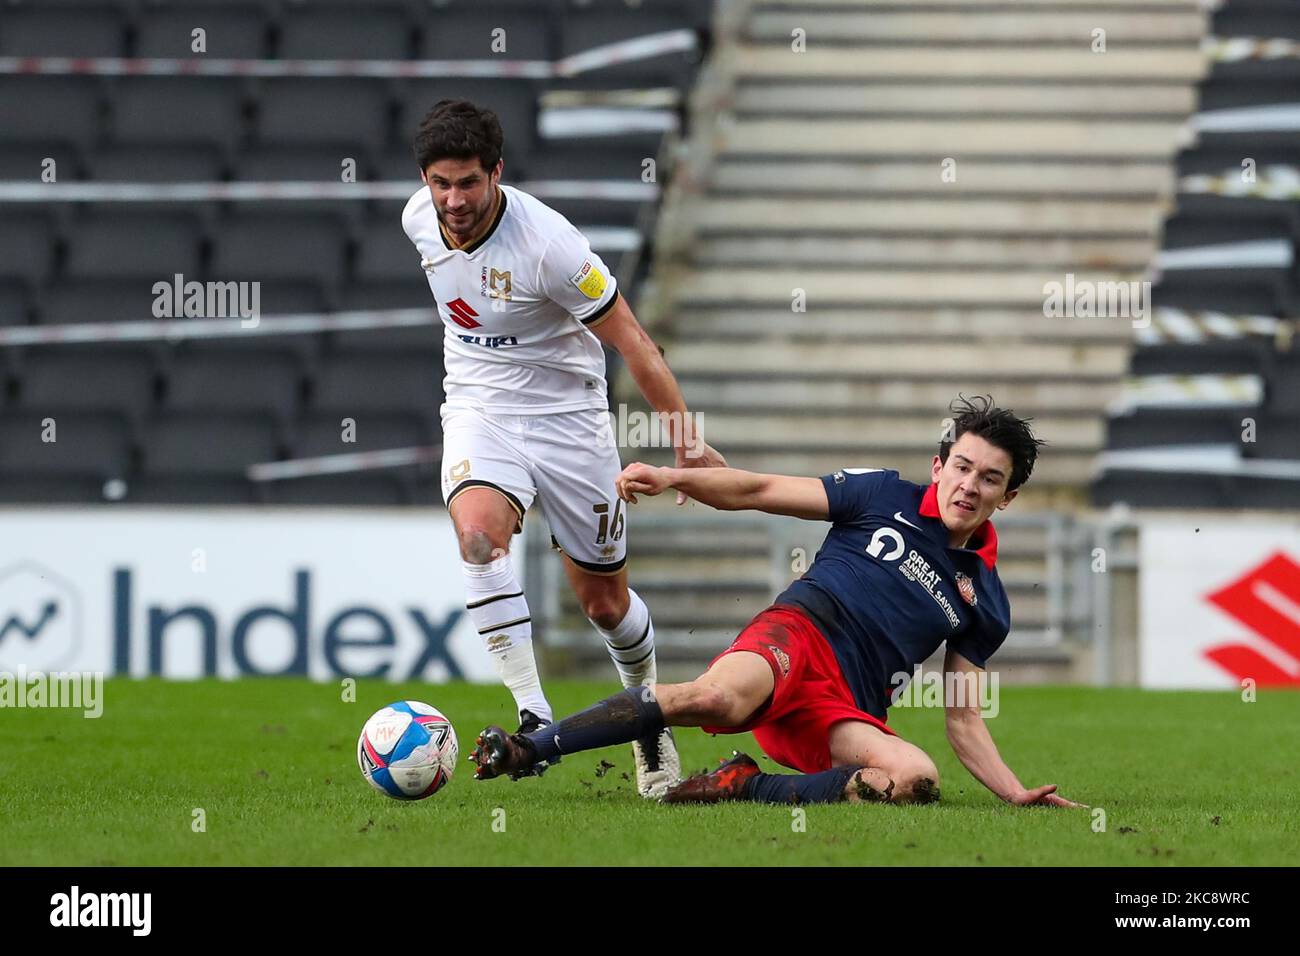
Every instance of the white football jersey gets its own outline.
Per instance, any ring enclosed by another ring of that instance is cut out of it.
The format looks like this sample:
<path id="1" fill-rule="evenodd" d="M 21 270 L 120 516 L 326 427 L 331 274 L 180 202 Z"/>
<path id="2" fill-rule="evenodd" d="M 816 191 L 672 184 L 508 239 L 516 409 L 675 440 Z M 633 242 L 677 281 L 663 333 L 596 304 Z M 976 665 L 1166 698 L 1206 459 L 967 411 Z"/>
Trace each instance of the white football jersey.
<path id="1" fill-rule="evenodd" d="M 444 388 L 448 405 L 475 407 L 492 414 L 523 415 L 607 408 L 603 345 L 589 329 L 608 315 L 618 296 L 615 279 L 581 233 L 564 216 L 525 192 L 502 184 L 499 209 L 493 224 L 485 235 L 464 249 L 452 249 L 443 236 L 428 187 L 421 187 L 406 204 L 401 223 L 418 251 L 444 327 Z"/>

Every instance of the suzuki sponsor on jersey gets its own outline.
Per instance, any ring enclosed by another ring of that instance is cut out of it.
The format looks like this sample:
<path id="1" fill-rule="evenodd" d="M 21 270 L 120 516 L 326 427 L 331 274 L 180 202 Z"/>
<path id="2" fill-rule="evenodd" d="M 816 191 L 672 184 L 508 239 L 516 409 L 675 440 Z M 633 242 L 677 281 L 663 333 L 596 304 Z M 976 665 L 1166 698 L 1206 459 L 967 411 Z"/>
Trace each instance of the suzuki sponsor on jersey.
<path id="1" fill-rule="evenodd" d="M 289 675 L 325 680 L 347 676 L 398 680 L 495 679 L 495 671 L 464 610 L 452 527 L 445 513 L 380 511 L 344 515 L 326 510 L 112 510 L 5 514 L 8 533 L 0 544 L 0 568 L 19 569 L 0 578 L 0 672 L 25 672 L 25 689 L 40 667 L 42 685 L 36 699 L 55 700 L 51 679 L 68 671 L 177 678 Z M 80 684 L 81 701 L 88 710 L 101 706 L 100 684 Z M 59 700 L 76 700 L 70 681 L 58 684 Z M 18 681 L 12 683 L 15 706 L 33 706 L 30 689 L 20 705 Z M 43 591 L 6 585 L 43 583 Z M 0 704 L 4 704 L 5 684 L 0 680 Z"/>

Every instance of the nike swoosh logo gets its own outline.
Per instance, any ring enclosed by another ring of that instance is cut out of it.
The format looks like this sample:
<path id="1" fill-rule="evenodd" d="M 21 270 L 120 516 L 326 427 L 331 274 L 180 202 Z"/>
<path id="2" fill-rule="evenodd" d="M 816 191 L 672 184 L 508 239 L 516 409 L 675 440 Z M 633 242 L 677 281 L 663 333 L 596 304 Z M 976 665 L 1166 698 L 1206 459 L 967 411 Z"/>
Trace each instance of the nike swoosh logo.
<path id="1" fill-rule="evenodd" d="M 894 519 L 914 529 L 919 531 L 923 530 L 903 517 L 900 512 L 895 512 Z"/>

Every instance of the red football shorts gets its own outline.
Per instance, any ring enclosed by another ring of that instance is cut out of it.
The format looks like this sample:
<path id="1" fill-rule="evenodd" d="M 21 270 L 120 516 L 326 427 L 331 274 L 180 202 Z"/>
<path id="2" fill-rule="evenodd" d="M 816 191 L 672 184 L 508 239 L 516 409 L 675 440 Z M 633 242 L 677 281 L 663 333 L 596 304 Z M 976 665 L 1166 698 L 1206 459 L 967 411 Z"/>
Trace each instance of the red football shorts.
<path id="1" fill-rule="evenodd" d="M 885 722 L 857 708 L 831 646 L 801 609 L 786 605 L 772 605 L 753 618 L 728 649 L 713 660 L 741 650 L 761 655 L 771 667 L 775 684 L 771 698 L 743 725 L 735 727 L 702 727 L 710 735 L 752 732 L 765 753 L 780 764 L 808 774 L 830 769 L 829 730 L 834 723 L 846 720 L 862 721 L 896 737 Z"/>

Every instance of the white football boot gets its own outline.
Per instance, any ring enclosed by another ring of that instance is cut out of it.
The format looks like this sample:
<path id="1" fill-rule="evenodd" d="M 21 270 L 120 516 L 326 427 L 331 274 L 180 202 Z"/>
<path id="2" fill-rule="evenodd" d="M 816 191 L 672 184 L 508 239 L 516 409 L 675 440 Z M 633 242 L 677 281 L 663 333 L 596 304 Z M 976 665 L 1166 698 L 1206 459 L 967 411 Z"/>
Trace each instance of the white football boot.
<path id="1" fill-rule="evenodd" d="M 659 801 L 669 789 L 681 781 L 681 767 L 673 736 L 670 728 L 664 728 L 657 736 L 632 743 L 636 773 L 637 789 L 643 798 Z"/>

